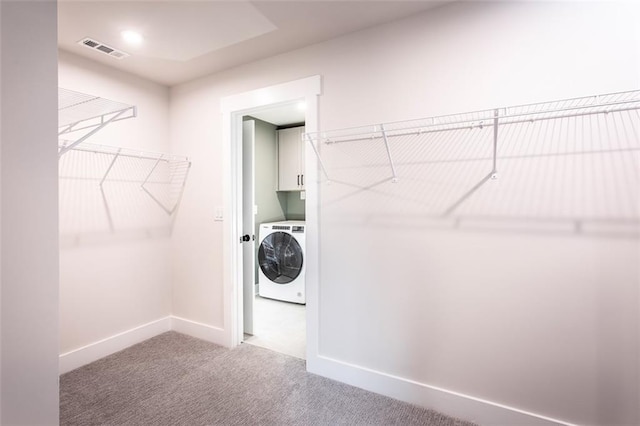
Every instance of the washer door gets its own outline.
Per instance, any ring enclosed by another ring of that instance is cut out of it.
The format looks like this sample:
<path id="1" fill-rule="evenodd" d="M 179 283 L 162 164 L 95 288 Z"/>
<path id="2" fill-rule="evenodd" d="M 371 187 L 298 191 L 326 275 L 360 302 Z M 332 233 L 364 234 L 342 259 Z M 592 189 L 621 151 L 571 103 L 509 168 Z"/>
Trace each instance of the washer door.
<path id="1" fill-rule="evenodd" d="M 279 284 L 286 284 L 291 282 L 297 278 L 301 271 L 303 263 L 303 256 L 302 249 L 297 241 L 291 234 L 283 232 L 274 232 L 265 237 L 259 246 L 258 255 L 258 260 L 260 268 L 266 277 L 273 282 Z"/>

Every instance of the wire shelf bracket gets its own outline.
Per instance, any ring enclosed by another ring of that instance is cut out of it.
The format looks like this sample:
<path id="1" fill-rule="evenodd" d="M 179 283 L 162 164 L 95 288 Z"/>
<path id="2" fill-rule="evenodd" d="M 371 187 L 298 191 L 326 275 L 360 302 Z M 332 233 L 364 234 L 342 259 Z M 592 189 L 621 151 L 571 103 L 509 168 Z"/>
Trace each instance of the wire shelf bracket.
<path id="1" fill-rule="evenodd" d="M 449 216 L 461 205 L 468 199 L 486 183 L 492 180 L 496 180 L 498 177 L 497 163 L 498 141 L 499 115 L 499 109 L 495 109 L 494 112 L 493 124 L 492 167 L 491 171 L 476 184 L 466 192 L 448 208 L 444 212 L 443 216 Z"/>
<path id="2" fill-rule="evenodd" d="M 304 137 L 309 143 L 311 147 L 315 154 L 322 171 L 326 178 L 328 183 L 330 183 L 330 180 L 328 174 L 321 157 L 316 147 L 311 138 L 310 134 L 306 133 L 305 132 Z"/>
<path id="3" fill-rule="evenodd" d="M 386 132 L 384 128 L 384 124 L 380 124 L 381 132 L 384 143 L 387 156 L 391 170 L 392 174 L 392 182 L 397 184 L 398 180 L 395 167 L 391 153 L 388 141 Z"/>
<path id="4" fill-rule="evenodd" d="M 163 209 L 170 217 L 178 206 L 178 202 L 171 207 L 167 206 L 155 196 L 153 194 L 145 185 L 149 182 L 149 180 L 160 163 L 163 159 L 163 155 L 161 154 L 149 172 L 144 180 L 141 185 L 141 189 L 162 209 Z M 184 186 L 184 180 L 181 185 Z"/>
<path id="5" fill-rule="evenodd" d="M 134 106 L 62 88 L 58 88 L 58 137 L 84 131 L 86 132 L 78 136 L 73 140 L 69 141 L 59 148 L 58 156 L 60 157 L 98 132 L 111 123 L 118 121 L 136 117 L 138 109 Z"/>
<path id="6" fill-rule="evenodd" d="M 493 165 L 491 173 L 491 179 L 497 179 L 498 175 L 497 174 L 497 159 L 498 137 L 498 129 L 499 123 L 498 119 L 499 115 L 499 109 L 495 109 L 494 112 L 493 131 L 494 129 L 493 138 Z"/>
<path id="7" fill-rule="evenodd" d="M 102 188 L 104 181 L 106 180 L 109 173 L 112 169 L 116 162 L 116 161 L 120 155 L 122 149 L 118 147 L 117 152 L 116 152 L 103 177 L 99 184 L 100 187 Z M 68 148 L 71 149 L 73 148 Z"/>

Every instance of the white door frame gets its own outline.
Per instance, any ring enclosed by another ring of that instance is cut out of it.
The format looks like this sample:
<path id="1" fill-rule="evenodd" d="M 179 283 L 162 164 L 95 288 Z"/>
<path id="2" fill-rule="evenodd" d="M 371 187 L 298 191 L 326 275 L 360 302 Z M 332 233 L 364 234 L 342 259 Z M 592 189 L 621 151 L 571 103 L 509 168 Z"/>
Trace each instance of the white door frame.
<path id="1" fill-rule="evenodd" d="M 242 276 L 242 246 L 239 242 L 241 234 L 242 214 L 242 117 L 274 106 L 297 101 L 304 101 L 306 105 L 306 116 L 305 123 L 306 133 L 318 132 L 318 97 L 321 93 L 321 77 L 318 75 L 225 97 L 221 101 L 223 131 L 224 195 L 224 215 L 223 250 L 224 322 L 225 342 L 228 347 L 235 347 L 242 341 L 243 335 L 242 313 L 243 305 Z M 319 254 L 317 162 L 311 149 L 305 149 L 306 203 L 306 293 L 307 369 L 316 362 L 318 355 L 318 339 L 319 320 L 318 312 Z"/>

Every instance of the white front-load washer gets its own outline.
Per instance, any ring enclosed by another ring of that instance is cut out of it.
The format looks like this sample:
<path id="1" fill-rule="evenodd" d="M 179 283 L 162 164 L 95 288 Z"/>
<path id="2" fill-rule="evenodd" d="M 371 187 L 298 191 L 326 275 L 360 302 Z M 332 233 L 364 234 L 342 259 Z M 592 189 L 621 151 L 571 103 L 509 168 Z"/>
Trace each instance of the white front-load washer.
<path id="1" fill-rule="evenodd" d="M 283 222 L 261 223 L 259 233 L 258 263 L 259 283 L 259 295 L 263 297 L 297 303 L 305 304 L 305 272 L 306 266 L 305 251 L 305 221 L 284 221 Z"/>

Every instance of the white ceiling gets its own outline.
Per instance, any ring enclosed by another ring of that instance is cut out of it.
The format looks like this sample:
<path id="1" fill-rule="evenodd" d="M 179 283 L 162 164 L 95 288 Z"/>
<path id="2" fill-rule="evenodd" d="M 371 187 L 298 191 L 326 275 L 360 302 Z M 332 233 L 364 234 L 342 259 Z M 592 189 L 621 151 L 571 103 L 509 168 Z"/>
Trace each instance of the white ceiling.
<path id="1" fill-rule="evenodd" d="M 304 103 L 300 102 L 301 103 L 292 103 L 276 106 L 272 106 L 261 111 L 256 112 L 249 114 L 253 117 L 278 126 L 286 126 L 294 124 L 300 124 L 304 123 L 306 117 L 305 112 Z"/>
<path id="2" fill-rule="evenodd" d="M 176 0 L 169 1 L 147 0 L 120 1 L 110 0 L 58 0 L 58 42 L 60 48 L 165 85 L 170 86 L 222 70 L 337 37 L 344 34 L 412 15 L 440 5 L 450 0 L 377 1 L 339 0 L 260 1 Z M 118 59 L 78 44 L 85 36 L 132 55 L 123 59 Z M 121 30 L 136 30 L 144 36 L 144 42 L 139 46 L 130 46 L 120 37 Z"/>

